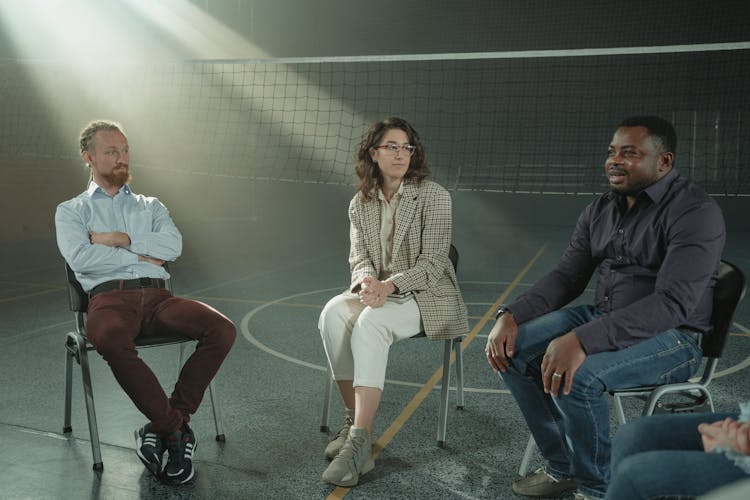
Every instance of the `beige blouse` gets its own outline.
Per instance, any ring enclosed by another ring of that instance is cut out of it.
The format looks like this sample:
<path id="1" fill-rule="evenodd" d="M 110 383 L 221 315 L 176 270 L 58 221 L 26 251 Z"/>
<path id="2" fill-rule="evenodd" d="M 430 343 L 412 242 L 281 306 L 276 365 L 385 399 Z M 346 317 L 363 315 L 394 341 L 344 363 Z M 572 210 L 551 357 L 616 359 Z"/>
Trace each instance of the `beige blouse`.
<path id="1" fill-rule="evenodd" d="M 403 192 L 404 183 L 402 182 L 390 202 L 387 201 L 382 189 L 378 190 L 378 198 L 380 203 L 381 217 L 380 232 L 381 256 L 383 265 L 378 279 L 382 281 L 390 277 L 393 271 L 393 262 L 392 255 L 394 234 L 396 225 L 396 214 Z"/>

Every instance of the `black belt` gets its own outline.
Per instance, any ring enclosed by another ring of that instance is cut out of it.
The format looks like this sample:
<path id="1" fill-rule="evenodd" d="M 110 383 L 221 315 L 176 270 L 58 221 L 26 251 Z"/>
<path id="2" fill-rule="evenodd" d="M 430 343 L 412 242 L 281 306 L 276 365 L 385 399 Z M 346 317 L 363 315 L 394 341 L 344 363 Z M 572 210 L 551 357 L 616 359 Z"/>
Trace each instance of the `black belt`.
<path id="1" fill-rule="evenodd" d="M 92 297 L 98 294 L 109 291 L 116 290 L 152 288 L 165 288 L 166 286 L 165 280 L 156 278 L 135 278 L 137 279 L 107 281 L 96 286 L 90 291 L 89 296 Z"/>

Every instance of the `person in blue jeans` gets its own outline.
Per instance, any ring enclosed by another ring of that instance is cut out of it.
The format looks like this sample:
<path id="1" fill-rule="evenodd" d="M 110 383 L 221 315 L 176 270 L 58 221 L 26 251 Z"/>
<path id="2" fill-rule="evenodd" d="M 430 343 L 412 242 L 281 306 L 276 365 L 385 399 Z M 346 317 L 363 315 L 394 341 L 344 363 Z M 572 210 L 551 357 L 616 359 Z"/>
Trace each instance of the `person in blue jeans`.
<path id="1" fill-rule="evenodd" d="M 750 477 L 750 403 L 743 403 L 740 416 L 728 414 L 701 414 L 659 415 L 637 419 L 620 428 L 614 438 L 612 453 L 612 478 L 606 494 L 606 500 L 633 500 L 663 497 L 696 497 L 721 487 Z"/>
<path id="2" fill-rule="evenodd" d="M 675 168 L 676 134 L 672 124 L 656 116 L 635 116 L 618 124 L 608 148 L 604 171 L 610 190 L 594 199 L 580 215 L 569 244 L 555 268 L 514 301 L 499 308 L 486 345 L 486 359 L 494 371 L 498 373 L 516 401 L 546 463 L 542 469 L 513 483 L 513 491 L 520 495 L 548 497 L 574 492 L 578 498 L 603 498 L 610 478 L 610 440 L 608 391 L 642 385 L 683 382 L 696 372 L 701 360 L 701 335 L 709 335 L 713 293 L 725 239 L 724 217 L 716 202 Z M 595 273 L 596 289 L 593 304 L 567 306 L 582 293 Z"/>

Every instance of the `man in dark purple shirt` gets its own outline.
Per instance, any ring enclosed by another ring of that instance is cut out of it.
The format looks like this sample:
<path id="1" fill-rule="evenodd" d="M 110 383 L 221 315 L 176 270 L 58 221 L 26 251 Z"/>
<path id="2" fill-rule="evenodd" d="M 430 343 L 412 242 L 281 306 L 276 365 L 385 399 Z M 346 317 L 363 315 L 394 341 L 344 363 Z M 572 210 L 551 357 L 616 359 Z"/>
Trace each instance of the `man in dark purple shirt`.
<path id="1" fill-rule="evenodd" d="M 635 386 L 682 382 L 695 373 L 701 361 L 700 336 L 710 334 L 711 301 L 726 233 L 721 209 L 704 191 L 673 169 L 676 135 L 672 124 L 658 117 L 642 116 L 625 119 L 615 130 L 604 167 L 612 191 L 599 196 L 581 213 L 568 248 L 554 269 L 514 302 L 500 308 L 485 348 L 488 362 L 512 392 L 546 461 L 546 467 L 512 485 L 516 493 L 529 496 L 554 496 L 578 489 L 577 494 L 602 499 L 608 482 L 610 452 L 608 391 Z M 583 292 L 593 273 L 597 272 L 595 305 L 564 307 Z"/>

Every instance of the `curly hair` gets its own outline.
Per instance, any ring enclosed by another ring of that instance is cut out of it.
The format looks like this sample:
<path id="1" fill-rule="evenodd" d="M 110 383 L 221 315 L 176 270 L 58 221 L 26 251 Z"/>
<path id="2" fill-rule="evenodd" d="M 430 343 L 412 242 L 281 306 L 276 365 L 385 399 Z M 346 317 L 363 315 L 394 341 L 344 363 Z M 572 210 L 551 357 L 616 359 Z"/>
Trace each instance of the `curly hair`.
<path id="1" fill-rule="evenodd" d="M 426 159 L 426 155 L 417 132 L 406 120 L 396 117 L 388 117 L 373 124 L 361 140 L 357 153 L 356 172 L 360 180 L 358 190 L 366 200 L 370 200 L 378 188 L 382 187 L 383 178 L 378 166 L 371 158 L 371 149 L 378 145 L 387 131 L 393 129 L 400 129 L 406 133 L 410 144 L 414 146 L 415 150 L 410 159 L 409 168 L 403 178 L 419 182 L 431 173 Z"/>
<path id="2" fill-rule="evenodd" d="M 96 120 L 89 123 L 80 133 L 80 152 L 91 151 L 93 140 L 97 132 L 102 131 L 118 131 L 124 135 L 121 125 L 116 122 L 109 120 Z"/>

